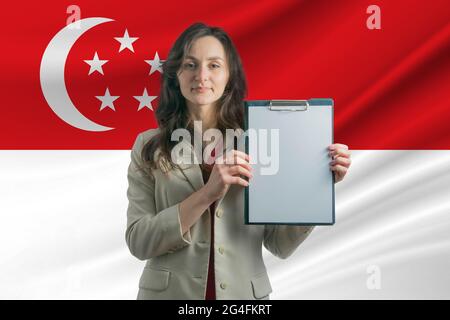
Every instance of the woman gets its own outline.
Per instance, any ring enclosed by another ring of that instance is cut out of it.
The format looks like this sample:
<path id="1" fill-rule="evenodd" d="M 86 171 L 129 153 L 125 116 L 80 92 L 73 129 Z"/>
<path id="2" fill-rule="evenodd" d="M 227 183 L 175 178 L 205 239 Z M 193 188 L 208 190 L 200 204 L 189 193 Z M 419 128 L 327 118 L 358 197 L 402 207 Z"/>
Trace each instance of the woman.
<path id="1" fill-rule="evenodd" d="M 127 194 L 129 201 L 127 216 L 126 241 L 131 253 L 141 260 L 147 260 L 139 285 L 138 299 L 268 299 L 272 290 L 262 256 L 262 244 L 273 254 L 283 259 L 288 257 L 310 233 L 313 227 L 298 226 L 244 225 L 244 189 L 252 175 L 248 155 L 238 150 L 232 150 L 220 155 L 211 154 L 217 160 L 211 164 L 184 164 L 173 151 L 177 141 L 171 141 L 171 135 L 176 129 L 185 128 L 194 133 L 194 121 L 201 121 L 201 130 L 215 128 L 221 131 L 243 128 L 243 102 L 246 92 L 246 81 L 239 56 L 230 38 L 222 29 L 197 23 L 185 30 L 175 42 L 163 67 L 162 85 L 159 106 L 156 113 L 159 128 L 146 131 L 138 135 L 132 150 L 128 176 L 129 186 Z M 330 167 L 334 172 L 336 182 L 342 180 L 350 164 L 350 155 L 346 145 L 335 144 L 330 147 L 330 155 L 335 158 Z M 224 158 L 232 161 L 216 161 Z"/>

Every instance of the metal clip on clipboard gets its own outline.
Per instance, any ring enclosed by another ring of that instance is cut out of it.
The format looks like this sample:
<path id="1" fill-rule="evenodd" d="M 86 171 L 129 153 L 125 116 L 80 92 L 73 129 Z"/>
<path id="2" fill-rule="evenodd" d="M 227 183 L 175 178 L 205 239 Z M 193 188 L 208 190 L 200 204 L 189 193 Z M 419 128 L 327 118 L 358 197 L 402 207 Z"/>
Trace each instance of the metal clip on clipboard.
<path id="1" fill-rule="evenodd" d="M 309 104 L 307 100 L 270 100 L 269 105 L 269 110 L 274 111 L 307 111 Z"/>

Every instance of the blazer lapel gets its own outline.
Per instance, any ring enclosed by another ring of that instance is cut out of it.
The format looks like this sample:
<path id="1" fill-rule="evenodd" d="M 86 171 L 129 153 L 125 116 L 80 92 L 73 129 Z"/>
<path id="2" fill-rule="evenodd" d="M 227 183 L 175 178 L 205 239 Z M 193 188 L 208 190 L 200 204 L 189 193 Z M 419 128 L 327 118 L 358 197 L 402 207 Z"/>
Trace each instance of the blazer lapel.
<path id="1" fill-rule="evenodd" d="M 176 162 L 179 163 L 181 173 L 186 179 L 192 188 L 194 192 L 199 190 L 205 185 L 203 180 L 203 176 L 199 164 L 184 163 L 182 155 L 176 154 L 175 157 Z M 194 147 L 188 142 L 183 140 L 179 143 L 183 143 L 184 151 L 189 151 L 187 158 L 190 159 L 197 159 L 194 151 Z M 225 197 L 227 193 L 220 198 L 216 202 L 215 208 L 217 208 Z M 232 147 L 227 149 L 222 145 L 224 155 L 227 152 L 232 149 Z M 179 170 L 178 168 L 173 170 Z M 203 161 L 203 159 L 200 160 Z"/>
<path id="2" fill-rule="evenodd" d="M 178 154 L 174 154 L 175 161 L 179 166 L 181 170 L 177 169 L 173 169 L 176 170 L 181 171 L 181 173 L 185 178 L 191 186 L 194 191 L 197 191 L 204 186 L 203 176 L 200 168 L 199 164 L 191 163 L 186 163 L 182 160 L 186 160 Z M 196 157 L 193 146 L 189 143 L 183 140 L 182 142 L 183 150 L 188 152 L 186 157 L 189 159 L 193 159 L 193 157 L 197 158 Z"/>
<path id="3" fill-rule="evenodd" d="M 180 166 L 182 168 L 181 172 L 191 186 L 194 191 L 197 191 L 203 187 L 204 185 L 203 177 L 201 171 L 200 167 L 198 164 L 194 164 L 189 166 L 184 167 L 184 168 Z"/>

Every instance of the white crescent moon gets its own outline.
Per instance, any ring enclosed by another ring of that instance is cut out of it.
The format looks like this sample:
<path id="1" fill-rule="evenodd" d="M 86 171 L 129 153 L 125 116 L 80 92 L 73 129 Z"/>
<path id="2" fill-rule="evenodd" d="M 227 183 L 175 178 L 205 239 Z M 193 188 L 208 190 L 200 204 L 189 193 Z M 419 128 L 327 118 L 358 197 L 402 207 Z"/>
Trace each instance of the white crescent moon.
<path id="1" fill-rule="evenodd" d="M 67 57 L 72 47 L 79 37 L 88 30 L 100 24 L 114 20 L 106 18 L 97 17 L 95 18 L 88 18 L 77 21 L 66 26 L 55 35 L 48 45 L 42 57 L 40 69 L 40 81 L 42 90 L 45 98 L 48 104 L 55 113 L 65 122 L 77 128 L 88 131 L 107 131 L 115 128 L 103 126 L 90 120 L 80 113 L 69 97 L 65 83 L 64 72 Z"/>

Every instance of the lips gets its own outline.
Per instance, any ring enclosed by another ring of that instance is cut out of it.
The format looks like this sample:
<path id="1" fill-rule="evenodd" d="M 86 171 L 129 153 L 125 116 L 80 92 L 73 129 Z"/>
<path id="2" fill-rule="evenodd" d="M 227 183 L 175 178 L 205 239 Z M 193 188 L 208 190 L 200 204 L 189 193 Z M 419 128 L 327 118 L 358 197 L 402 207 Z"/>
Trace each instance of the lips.
<path id="1" fill-rule="evenodd" d="M 193 88 L 192 90 L 199 93 L 203 93 L 208 91 L 209 89 L 210 91 L 210 88 L 204 87 L 196 87 L 198 88 Z"/>

